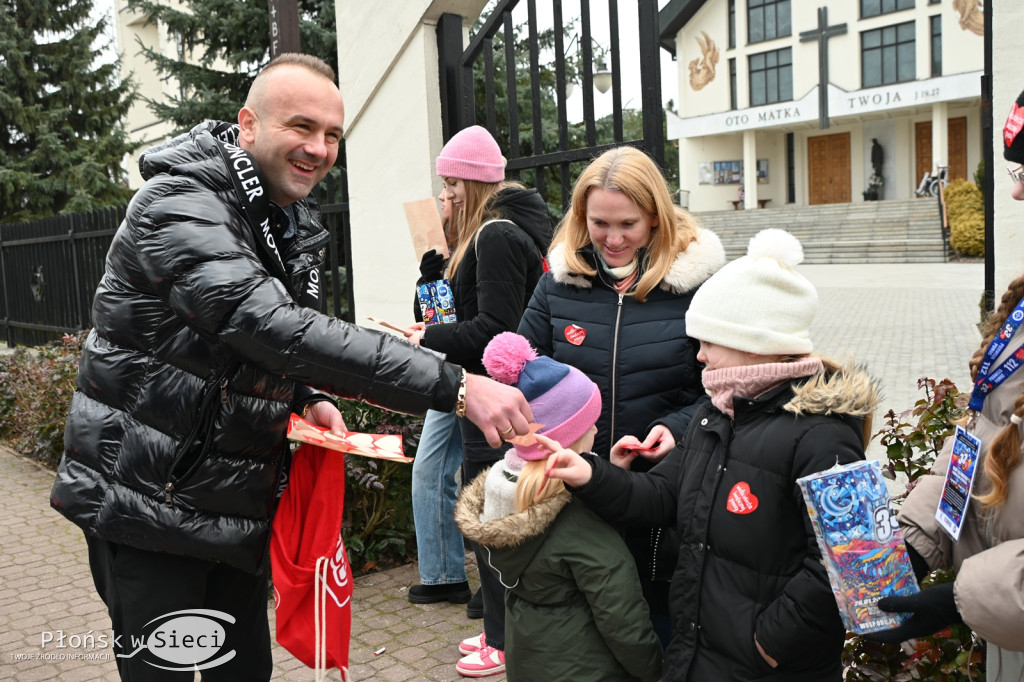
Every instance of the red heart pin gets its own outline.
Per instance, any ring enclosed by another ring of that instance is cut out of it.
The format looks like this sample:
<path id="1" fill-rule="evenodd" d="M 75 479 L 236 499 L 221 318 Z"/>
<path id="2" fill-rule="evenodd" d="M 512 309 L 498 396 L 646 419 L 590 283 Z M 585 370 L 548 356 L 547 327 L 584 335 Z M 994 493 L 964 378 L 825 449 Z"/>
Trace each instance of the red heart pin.
<path id="1" fill-rule="evenodd" d="M 583 342 L 586 336 L 586 330 L 578 325 L 572 324 L 565 328 L 564 332 L 567 340 L 574 345 L 580 346 Z"/>
<path id="2" fill-rule="evenodd" d="M 727 502 L 727 510 L 733 513 L 740 514 L 748 514 L 754 511 L 758 506 L 758 497 L 751 492 L 748 482 L 739 482 L 733 486 L 728 495 Z"/>

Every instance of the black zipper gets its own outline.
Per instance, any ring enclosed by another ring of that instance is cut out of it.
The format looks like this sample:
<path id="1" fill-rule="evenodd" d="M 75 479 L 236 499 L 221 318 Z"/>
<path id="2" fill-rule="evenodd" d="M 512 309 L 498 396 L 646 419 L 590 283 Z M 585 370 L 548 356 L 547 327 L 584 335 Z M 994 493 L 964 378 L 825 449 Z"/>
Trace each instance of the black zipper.
<path id="1" fill-rule="evenodd" d="M 164 504 L 169 507 L 174 508 L 173 496 L 176 485 L 186 480 L 196 471 L 203 460 L 206 449 L 209 445 L 209 440 L 216 422 L 216 415 L 212 415 L 206 426 L 206 433 L 202 442 L 203 451 L 181 476 L 175 477 L 174 471 L 185 456 L 196 439 L 197 434 L 204 424 L 203 416 L 207 413 L 212 401 L 219 393 L 222 405 L 227 404 L 227 392 L 228 378 L 231 368 L 226 368 L 211 382 L 207 386 L 204 390 L 195 424 L 189 434 L 182 442 L 172 461 L 168 474 L 169 479 L 164 486 Z"/>

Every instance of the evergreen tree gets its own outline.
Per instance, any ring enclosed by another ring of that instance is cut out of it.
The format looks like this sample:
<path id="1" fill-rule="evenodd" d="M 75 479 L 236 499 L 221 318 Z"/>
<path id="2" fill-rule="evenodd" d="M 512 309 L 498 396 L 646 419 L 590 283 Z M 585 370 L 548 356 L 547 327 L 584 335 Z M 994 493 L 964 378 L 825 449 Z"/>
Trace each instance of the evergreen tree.
<path id="1" fill-rule="evenodd" d="M 122 124 L 133 97 L 132 84 L 120 82 L 117 63 L 98 63 L 106 21 L 90 19 L 92 0 L 3 0 L 4 10 L 0 19 L 0 223 L 15 222 L 124 203 L 129 195 L 121 163 L 124 156 L 132 150 Z"/>
<path id="2" fill-rule="evenodd" d="M 158 118 L 172 122 L 178 131 L 184 131 L 207 119 L 234 121 L 255 76 L 269 61 L 269 20 L 266 0 L 185 0 L 179 5 L 172 6 L 161 0 L 129 0 L 129 7 L 149 17 L 147 21 L 163 23 L 170 35 L 178 37 L 181 59 L 172 59 L 149 48 L 143 50 L 146 57 L 163 77 L 176 79 L 180 93 L 164 101 L 145 99 L 148 106 Z M 298 0 L 302 51 L 322 58 L 337 70 L 334 0 Z"/>
<path id="3" fill-rule="evenodd" d="M 536 153 L 548 153 L 558 149 L 559 142 L 555 67 L 554 63 L 555 33 L 551 28 L 537 33 L 538 69 L 535 75 L 530 64 L 530 42 L 525 23 L 513 27 L 515 66 L 515 80 L 520 156 L 526 157 L 534 154 L 533 107 L 532 80 L 534 74 L 539 83 L 542 148 Z M 486 127 L 488 118 L 485 80 L 490 77 L 494 88 L 495 137 L 504 152 L 508 152 L 509 120 L 504 33 L 500 31 L 492 39 L 492 74 L 485 74 L 484 59 L 478 60 L 473 72 L 476 122 Z M 543 182 L 539 184 L 535 169 L 521 171 L 520 180 L 529 186 L 542 187 L 549 210 L 559 220 L 570 197 L 562 194 L 560 166 L 552 165 L 541 168 Z M 623 141 L 643 139 L 643 116 L 640 109 L 622 108 Z M 665 150 L 666 166 L 665 174 L 671 191 L 676 191 L 678 184 L 678 144 L 674 141 L 667 141 Z M 578 48 L 566 54 L 564 64 L 566 81 L 581 84 L 584 61 Z M 612 114 L 594 120 L 596 144 L 611 144 L 614 140 L 614 120 Z M 587 147 L 586 122 L 580 121 L 567 125 L 568 150 Z M 590 161 L 570 163 L 569 177 L 574 181 Z M 574 19 L 564 27 L 564 44 L 571 44 L 570 36 L 578 32 Z M 607 59 L 606 51 L 595 43 L 593 59 L 595 66 Z M 481 29 L 483 17 L 475 25 L 474 32 Z M 663 131 L 666 124 L 662 116 Z"/>

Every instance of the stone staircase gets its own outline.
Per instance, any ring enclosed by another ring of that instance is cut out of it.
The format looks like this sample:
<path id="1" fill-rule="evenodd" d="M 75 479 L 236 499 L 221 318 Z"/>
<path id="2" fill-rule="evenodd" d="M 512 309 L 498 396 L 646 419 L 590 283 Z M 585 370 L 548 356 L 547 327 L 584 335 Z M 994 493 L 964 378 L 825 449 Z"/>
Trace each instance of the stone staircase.
<path id="1" fill-rule="evenodd" d="M 729 260 L 744 255 L 750 238 L 763 229 L 773 227 L 786 229 L 802 241 L 806 264 L 853 263 L 925 263 L 946 262 L 947 254 L 940 223 L 937 199 L 923 199 L 862 202 L 857 203 L 707 212 L 695 214 L 704 226 L 716 232 L 723 242 Z"/>

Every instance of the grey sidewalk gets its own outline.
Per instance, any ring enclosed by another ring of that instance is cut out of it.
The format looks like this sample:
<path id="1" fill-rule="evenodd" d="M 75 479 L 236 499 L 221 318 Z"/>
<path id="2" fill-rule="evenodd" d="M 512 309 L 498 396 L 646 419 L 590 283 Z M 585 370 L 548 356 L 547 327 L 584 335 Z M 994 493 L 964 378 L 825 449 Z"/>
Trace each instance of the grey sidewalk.
<path id="1" fill-rule="evenodd" d="M 808 266 L 800 268 L 819 288 L 821 307 L 812 331 L 817 352 L 842 359 L 851 355 L 881 379 L 887 396 L 875 425 L 887 409 L 907 410 L 917 398 L 916 381 L 920 376 L 950 377 L 962 387 L 966 387 L 966 362 L 980 340 L 975 327 L 983 281 L 981 264 L 945 264 L 941 265 L 850 265 Z M 0 571 L 0 680 L 117 680 L 113 660 L 72 658 L 77 653 L 108 654 L 109 650 L 40 649 L 42 633 L 62 631 L 66 636 L 109 633 L 109 619 L 93 588 L 80 531 L 49 508 L 48 497 L 54 474 L 0 447 L 0 499 L 6 500 L 0 522 L 4 558 Z M 404 591 L 419 580 L 414 565 L 358 578 L 355 584 L 350 676 L 352 680 L 460 680 L 454 670 L 459 640 L 478 633 L 482 622 L 466 620 L 463 605 L 410 605 Z M 275 644 L 275 680 L 313 680 L 313 673 Z M 36 654 L 72 654 L 71 660 L 45 660 Z M 387 648 L 380 657 L 372 654 L 382 646 Z M 329 679 L 340 680 L 336 670 Z"/>

